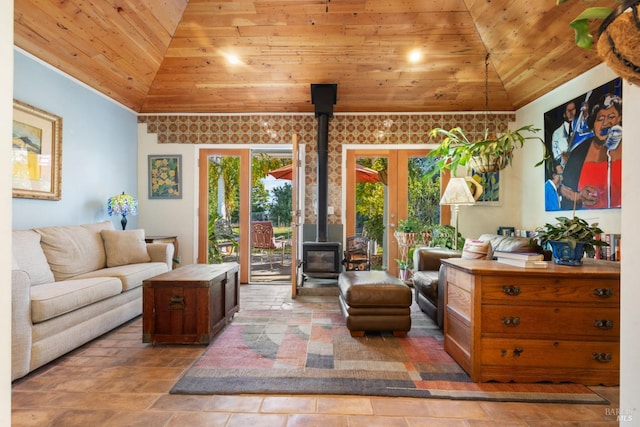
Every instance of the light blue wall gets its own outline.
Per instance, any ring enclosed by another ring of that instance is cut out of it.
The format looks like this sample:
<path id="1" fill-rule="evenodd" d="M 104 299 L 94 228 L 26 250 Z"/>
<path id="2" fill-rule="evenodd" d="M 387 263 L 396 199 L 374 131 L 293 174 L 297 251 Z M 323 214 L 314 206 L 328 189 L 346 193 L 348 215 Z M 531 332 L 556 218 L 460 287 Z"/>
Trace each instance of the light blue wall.
<path id="1" fill-rule="evenodd" d="M 40 226 L 85 224 L 111 219 L 119 229 L 119 218 L 107 217 L 106 202 L 109 196 L 125 192 L 137 196 L 137 118 L 134 112 L 98 94 L 94 91 L 17 50 L 14 53 L 14 98 L 63 118 L 62 157 L 62 197 L 60 201 L 22 199 L 12 198 L 13 229 L 24 229 Z M 129 217 L 128 229 L 137 227 L 136 217 Z"/>

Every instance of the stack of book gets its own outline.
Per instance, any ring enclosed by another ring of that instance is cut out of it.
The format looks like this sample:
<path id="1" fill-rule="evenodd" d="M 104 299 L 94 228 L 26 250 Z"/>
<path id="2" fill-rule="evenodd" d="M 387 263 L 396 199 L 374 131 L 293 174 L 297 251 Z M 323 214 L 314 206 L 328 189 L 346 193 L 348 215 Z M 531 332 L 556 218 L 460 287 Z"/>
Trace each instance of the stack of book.
<path id="1" fill-rule="evenodd" d="M 609 244 L 609 246 L 599 247 L 595 247 L 595 258 L 599 259 L 615 261 L 621 261 L 620 251 L 621 253 L 621 234 L 611 233 L 603 233 L 600 235 L 595 236 L 596 240 L 602 240 Z"/>
<path id="2" fill-rule="evenodd" d="M 547 264 L 544 260 L 544 255 L 532 252 L 503 252 L 497 251 L 493 253 L 498 262 L 515 266 L 525 268 L 547 268 Z"/>

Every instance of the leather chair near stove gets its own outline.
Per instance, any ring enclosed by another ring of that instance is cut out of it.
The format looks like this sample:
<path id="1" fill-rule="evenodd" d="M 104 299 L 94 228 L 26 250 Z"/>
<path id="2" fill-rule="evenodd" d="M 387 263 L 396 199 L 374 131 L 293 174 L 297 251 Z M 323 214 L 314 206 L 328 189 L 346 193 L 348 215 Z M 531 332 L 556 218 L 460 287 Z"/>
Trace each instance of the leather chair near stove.
<path id="1" fill-rule="evenodd" d="M 415 291 L 415 299 L 420 309 L 436 322 L 439 327 L 443 328 L 443 310 L 438 307 L 444 307 L 444 292 L 443 288 L 444 280 L 440 278 L 441 273 L 441 259 L 446 258 L 453 258 L 462 256 L 460 251 L 444 248 L 419 247 L 414 250 L 413 259 L 414 270 L 413 273 L 413 284 Z"/>
<path id="2" fill-rule="evenodd" d="M 441 259 L 458 257 L 462 257 L 462 251 L 457 251 L 445 248 L 425 247 L 419 247 L 414 250 L 413 261 L 414 268 L 413 275 L 413 285 L 415 289 L 415 299 L 420 309 L 435 321 L 439 327 L 443 327 L 444 312 L 443 314 L 445 292 L 443 274 L 441 267 Z M 529 238 L 491 234 L 483 234 L 476 240 L 483 241 L 490 241 L 492 252 L 498 251 L 507 252 L 533 252 L 544 253 L 539 245 L 530 246 Z M 550 259 L 550 253 L 545 253 L 545 259 Z"/>

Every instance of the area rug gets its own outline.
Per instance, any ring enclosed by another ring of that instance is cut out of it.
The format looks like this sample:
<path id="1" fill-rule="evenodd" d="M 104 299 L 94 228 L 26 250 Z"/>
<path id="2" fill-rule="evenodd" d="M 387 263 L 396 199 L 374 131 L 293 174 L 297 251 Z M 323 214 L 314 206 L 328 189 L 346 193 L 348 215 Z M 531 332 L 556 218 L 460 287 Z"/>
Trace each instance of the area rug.
<path id="1" fill-rule="evenodd" d="M 539 383 L 533 384 L 473 383 L 468 376 L 444 350 L 442 333 L 429 318 L 414 305 L 412 309 L 412 327 L 407 337 L 399 338 L 387 333 L 368 334 L 360 338 L 351 337 L 336 303 L 325 303 L 311 309 L 285 311 L 253 310 L 241 309 L 233 321 L 214 340 L 171 390 L 172 394 L 305 394 L 382 396 L 549 403 L 608 404 L 606 400 L 584 385 Z"/>

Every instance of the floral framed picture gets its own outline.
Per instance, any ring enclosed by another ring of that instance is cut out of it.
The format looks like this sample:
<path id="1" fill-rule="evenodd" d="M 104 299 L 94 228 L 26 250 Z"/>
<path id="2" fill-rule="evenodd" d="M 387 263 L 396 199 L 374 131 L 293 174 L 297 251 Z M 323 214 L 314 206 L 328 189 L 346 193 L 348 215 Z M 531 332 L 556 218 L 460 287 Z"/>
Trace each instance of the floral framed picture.
<path id="1" fill-rule="evenodd" d="M 148 155 L 149 177 L 148 176 L 149 185 L 149 199 L 182 199 L 182 185 L 181 174 L 182 168 L 181 163 L 182 159 L 181 155 Z"/>
<path id="2" fill-rule="evenodd" d="M 500 180 L 500 172 L 490 172 L 484 173 L 473 170 L 471 172 L 471 177 L 475 180 L 480 183 L 483 189 L 483 192 L 477 201 L 476 206 L 498 206 L 502 205 L 503 194 L 503 189 Z"/>
<path id="3" fill-rule="evenodd" d="M 13 107 L 12 156 L 12 197 L 17 198 L 24 198 L 48 200 L 61 200 L 62 170 L 62 118 L 58 116 L 19 101 L 14 100 Z"/>

